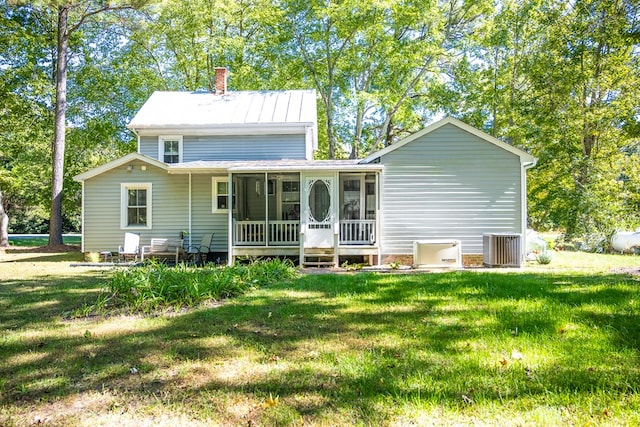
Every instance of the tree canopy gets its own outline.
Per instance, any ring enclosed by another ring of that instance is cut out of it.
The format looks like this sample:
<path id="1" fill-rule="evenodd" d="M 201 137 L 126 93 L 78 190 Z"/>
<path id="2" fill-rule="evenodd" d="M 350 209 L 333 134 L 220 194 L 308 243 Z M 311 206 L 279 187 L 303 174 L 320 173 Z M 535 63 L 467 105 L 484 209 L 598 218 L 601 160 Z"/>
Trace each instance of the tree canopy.
<path id="1" fill-rule="evenodd" d="M 77 228 L 80 202 L 79 184 L 70 181 L 73 175 L 134 150 L 134 137 L 124 126 L 153 91 L 211 89 L 214 67 L 225 66 L 230 70 L 230 90 L 314 88 L 318 94 L 321 158 L 358 158 L 416 131 L 438 117 L 450 114 L 538 157 L 540 164 L 529 172 L 529 225 L 538 229 L 560 229 L 571 235 L 608 235 L 616 227 L 640 226 L 639 164 L 640 120 L 640 4 L 631 0 L 582 0 L 570 2 L 551 0 L 378 0 L 366 2 L 358 0 L 207 0 L 130 3 L 114 2 L 16 2 L 0 0 L 0 189 L 12 229 L 23 229 L 48 218 L 55 139 L 56 73 L 59 69 L 59 8 L 70 6 L 67 64 L 68 88 L 64 133 L 67 141 L 63 179 L 66 190 L 61 201 L 67 229 Z"/>

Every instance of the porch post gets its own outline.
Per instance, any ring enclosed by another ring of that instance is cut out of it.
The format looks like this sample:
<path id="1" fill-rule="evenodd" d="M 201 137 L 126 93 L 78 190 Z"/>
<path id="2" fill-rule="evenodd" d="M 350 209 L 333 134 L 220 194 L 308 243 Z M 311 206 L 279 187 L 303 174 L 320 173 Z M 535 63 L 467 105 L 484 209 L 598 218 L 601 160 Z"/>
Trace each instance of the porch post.
<path id="1" fill-rule="evenodd" d="M 339 201 L 340 183 L 340 179 L 339 172 L 335 170 L 334 175 L 334 183 L 331 198 L 332 196 L 333 216 L 333 234 L 334 240 L 333 244 L 334 248 L 334 267 L 339 267 L 339 251 L 340 229 L 340 205 Z"/>
<path id="2" fill-rule="evenodd" d="M 377 265 L 380 266 L 381 262 L 382 253 L 381 236 L 380 232 L 382 227 L 381 228 L 381 223 L 382 219 L 380 206 L 381 207 L 382 194 L 380 184 L 380 174 L 383 172 L 375 172 L 375 182 L 376 204 L 376 219 L 375 223 L 376 231 L 376 240 L 378 256 L 377 257 Z"/>
<path id="3" fill-rule="evenodd" d="M 304 248 L 305 240 L 304 225 L 300 224 L 299 243 L 300 243 L 299 248 L 299 267 L 302 268 L 304 267 Z"/>
<path id="4" fill-rule="evenodd" d="M 264 175 L 263 190 L 263 194 L 265 202 L 265 231 L 264 229 L 265 237 L 264 235 L 265 243 L 265 247 L 269 247 L 270 238 L 269 211 L 269 205 L 268 201 L 269 197 L 268 192 L 268 174 L 265 170 Z"/>
<path id="5" fill-rule="evenodd" d="M 228 208 L 228 261 L 227 263 L 229 267 L 235 262 L 235 258 L 233 242 L 233 202 L 234 204 L 233 195 L 233 188 L 232 173 L 228 171 L 228 202 L 227 200 Z"/>

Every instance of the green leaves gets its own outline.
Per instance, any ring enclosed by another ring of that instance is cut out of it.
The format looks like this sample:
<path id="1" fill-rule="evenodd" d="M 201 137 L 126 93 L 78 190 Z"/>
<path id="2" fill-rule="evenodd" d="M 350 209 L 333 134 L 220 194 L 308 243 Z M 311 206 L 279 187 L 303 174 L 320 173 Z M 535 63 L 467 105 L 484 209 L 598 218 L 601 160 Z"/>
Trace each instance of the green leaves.
<path id="1" fill-rule="evenodd" d="M 633 177 L 622 183 L 620 178 L 636 168 L 637 156 L 628 156 L 627 147 L 635 145 L 637 134 L 632 135 L 625 129 L 636 129 L 638 118 L 634 102 L 640 95 L 637 47 L 628 35 L 640 12 L 637 5 L 630 2 L 586 1 L 570 5 L 542 0 L 527 2 L 505 1 L 483 24 L 482 30 L 470 40 L 470 60 L 462 59 L 454 67 L 455 84 L 451 89 L 453 96 L 467 107 L 460 111 L 459 104 L 452 104 L 450 112 L 462 114 L 463 119 L 506 141 L 529 151 L 540 160 L 537 166 L 528 173 L 530 225 L 536 228 L 558 228 L 566 230 L 570 236 L 594 233 L 610 234 L 613 228 L 639 222 L 637 205 L 620 192 L 621 186 L 632 187 Z"/>
<path id="2" fill-rule="evenodd" d="M 100 296 L 96 309 L 105 309 L 105 300 L 117 306 L 123 306 L 133 311 L 149 312 L 160 309 L 177 308 L 194 305 L 207 300 L 215 300 L 237 296 L 254 287 L 262 287 L 289 280 L 298 275 L 290 261 L 274 260 L 256 261 L 246 265 L 239 264 L 229 267 L 219 267 L 211 264 L 201 268 L 181 264 L 171 268 L 159 262 L 150 262 L 142 266 L 115 271 L 107 284 L 107 291 Z"/>
<path id="3" fill-rule="evenodd" d="M 450 114 L 538 157 L 539 165 L 528 173 L 530 225 L 539 228 L 562 228 L 575 235 L 595 230 L 606 233 L 612 226 L 637 226 L 640 221 L 640 162 L 637 155 L 640 121 L 639 5 L 632 1 L 590 0 L 572 3 L 543 0 L 519 1 L 457 0 L 444 2 L 417 0 L 336 1 L 266 0 L 172 0 L 151 3 L 141 10 L 122 8 L 124 2 L 109 3 L 119 8 L 108 14 L 92 14 L 71 36 L 68 96 L 68 137 L 65 210 L 70 217 L 78 214 L 78 184 L 70 181 L 72 175 L 135 149 L 135 138 L 124 126 L 153 90 L 210 90 L 214 67 L 225 66 L 230 69 L 229 90 L 269 90 L 315 88 L 319 95 L 320 157 L 362 157 L 375 148 L 394 143 L 442 114 Z M 53 121 L 56 13 L 52 2 L 0 2 L 0 166 L 0 183 L 14 210 L 19 206 L 47 206 L 48 180 Z M 75 29 L 82 8 L 75 8 L 69 13 Z"/>

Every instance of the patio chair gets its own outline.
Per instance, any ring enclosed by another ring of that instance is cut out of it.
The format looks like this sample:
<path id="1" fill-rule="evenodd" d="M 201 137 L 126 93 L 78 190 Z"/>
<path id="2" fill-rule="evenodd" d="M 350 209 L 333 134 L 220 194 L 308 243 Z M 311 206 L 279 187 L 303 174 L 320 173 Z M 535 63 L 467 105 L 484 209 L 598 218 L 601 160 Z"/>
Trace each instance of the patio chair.
<path id="1" fill-rule="evenodd" d="M 194 247 L 190 247 L 188 251 L 193 256 L 196 263 L 202 264 L 206 263 L 208 254 L 211 250 L 212 239 L 214 233 L 204 233 L 200 242 L 200 246 Z"/>
<path id="2" fill-rule="evenodd" d="M 133 259 L 134 262 L 137 262 L 140 250 L 139 246 L 140 236 L 134 233 L 125 233 L 123 246 L 119 246 L 118 251 L 118 260 L 126 262 L 129 259 Z"/>

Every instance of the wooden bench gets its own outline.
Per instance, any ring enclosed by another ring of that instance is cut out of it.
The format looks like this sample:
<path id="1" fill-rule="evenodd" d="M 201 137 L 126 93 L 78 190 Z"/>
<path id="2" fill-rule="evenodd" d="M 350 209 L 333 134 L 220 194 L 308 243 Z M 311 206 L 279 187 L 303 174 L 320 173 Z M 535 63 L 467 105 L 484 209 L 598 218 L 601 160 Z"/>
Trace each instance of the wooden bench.
<path id="1" fill-rule="evenodd" d="M 174 259 L 176 264 L 182 259 L 184 259 L 185 254 L 183 244 L 183 240 L 179 239 L 159 238 L 152 238 L 149 246 L 142 246 L 141 256 L 141 260 L 144 261 L 145 257 L 151 257 L 161 259 Z"/>

